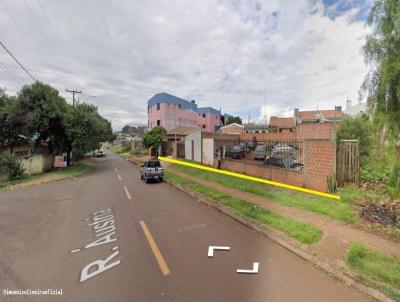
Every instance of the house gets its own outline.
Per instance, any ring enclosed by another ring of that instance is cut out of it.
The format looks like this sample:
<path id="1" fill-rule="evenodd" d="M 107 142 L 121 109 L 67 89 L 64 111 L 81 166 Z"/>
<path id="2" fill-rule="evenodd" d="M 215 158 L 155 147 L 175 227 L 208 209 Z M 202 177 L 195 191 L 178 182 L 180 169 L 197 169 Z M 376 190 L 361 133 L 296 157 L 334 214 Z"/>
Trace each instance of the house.
<path id="1" fill-rule="evenodd" d="M 220 133 L 227 134 L 239 134 L 243 132 L 243 125 L 237 124 L 238 123 L 233 123 L 225 126 L 223 126 L 219 129 L 220 131 Z"/>
<path id="2" fill-rule="evenodd" d="M 368 114 L 368 110 L 367 103 L 363 102 L 359 102 L 358 104 L 352 106 L 351 104 L 352 102 L 351 100 L 347 100 L 346 103 L 346 109 L 344 112 L 344 114 L 349 115 L 347 116 L 355 117 L 359 114 L 365 113 Z"/>
<path id="3" fill-rule="evenodd" d="M 275 133 L 290 132 L 294 132 L 295 130 L 295 121 L 294 117 L 290 117 L 286 118 L 281 117 L 271 116 L 269 125 L 268 126 L 268 132 Z"/>
<path id="4" fill-rule="evenodd" d="M 183 127 L 171 130 L 170 130 L 166 133 L 164 147 L 166 155 L 170 155 L 176 158 L 185 158 L 185 139 L 188 135 L 201 129 L 194 127 Z"/>
<path id="5" fill-rule="evenodd" d="M 299 111 L 299 109 L 294 109 L 294 117 L 296 125 L 298 124 L 305 123 L 313 123 L 336 122 L 340 122 L 341 119 L 343 115 L 342 108 L 341 106 L 335 106 L 335 110 L 327 110 L 305 111 Z"/>
<path id="6" fill-rule="evenodd" d="M 249 123 L 244 125 L 244 133 L 266 133 L 268 129 L 267 125 L 265 124 L 264 124 Z"/>
<path id="7" fill-rule="evenodd" d="M 187 128 L 199 128 L 207 132 L 215 132 L 221 126 L 223 118 L 220 111 L 211 107 L 198 107 L 195 100 L 188 101 L 167 93 L 158 93 L 148 100 L 148 129 L 150 130 L 157 126 L 161 126 L 168 130 L 170 130 L 184 127 Z"/>
<path id="8" fill-rule="evenodd" d="M 185 159 L 194 161 L 210 166 L 215 166 L 215 157 L 216 153 L 219 148 L 226 148 L 234 145 L 239 143 L 239 135 L 235 134 L 228 134 L 214 133 L 202 131 L 198 129 L 185 137 Z"/>

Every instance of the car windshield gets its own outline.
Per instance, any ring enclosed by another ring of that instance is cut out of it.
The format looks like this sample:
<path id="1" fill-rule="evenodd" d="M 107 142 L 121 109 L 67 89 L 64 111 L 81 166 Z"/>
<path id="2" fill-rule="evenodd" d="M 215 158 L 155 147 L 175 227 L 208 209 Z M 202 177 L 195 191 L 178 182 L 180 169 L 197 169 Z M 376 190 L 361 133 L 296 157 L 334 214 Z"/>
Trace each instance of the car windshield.
<path id="1" fill-rule="evenodd" d="M 265 150 L 265 147 L 263 146 L 257 146 L 255 150 L 256 151 L 260 151 L 260 152 Z"/>
<path id="2" fill-rule="evenodd" d="M 159 161 L 158 160 L 156 161 L 149 161 L 147 166 L 150 167 L 159 167 L 161 166 Z"/>
<path id="3" fill-rule="evenodd" d="M 284 158 L 283 161 L 286 167 L 289 167 L 293 165 L 294 163 L 294 162 L 293 158 L 289 157 L 288 158 Z"/>
<path id="4" fill-rule="evenodd" d="M 233 146 L 232 150 L 235 151 L 240 151 L 241 147 L 239 146 Z"/>

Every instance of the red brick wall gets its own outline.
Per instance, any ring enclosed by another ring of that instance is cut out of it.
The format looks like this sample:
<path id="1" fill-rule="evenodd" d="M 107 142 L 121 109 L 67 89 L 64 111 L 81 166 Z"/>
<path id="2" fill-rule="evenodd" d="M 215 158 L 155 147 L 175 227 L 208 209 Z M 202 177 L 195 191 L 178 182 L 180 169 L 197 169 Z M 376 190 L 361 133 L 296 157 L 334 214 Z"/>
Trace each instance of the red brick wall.
<path id="1" fill-rule="evenodd" d="M 249 141 L 253 140 L 253 136 L 254 138 L 255 136 L 257 141 L 288 141 L 295 140 L 296 136 L 297 135 L 293 132 L 289 132 L 275 133 L 268 132 L 270 133 L 241 133 L 240 135 L 240 139 L 242 140 Z"/>
<path id="2" fill-rule="evenodd" d="M 335 168 L 335 142 L 328 139 L 306 139 L 304 142 L 304 165 L 305 183 L 308 188 L 324 191 L 327 191 L 327 177 L 331 175 Z"/>
<path id="3" fill-rule="evenodd" d="M 335 168 L 335 143 L 328 139 L 306 139 L 304 142 L 304 167 L 302 171 L 297 171 L 286 169 L 269 167 L 261 165 L 248 163 L 238 160 L 224 160 L 221 167 L 224 169 L 233 171 L 280 182 L 291 185 L 307 188 L 319 191 L 327 192 L 327 177 L 332 174 Z"/>
<path id="4" fill-rule="evenodd" d="M 329 139 L 333 137 L 334 133 L 334 124 L 330 123 L 305 123 L 303 124 L 298 124 L 296 127 L 296 139 L 300 140 L 304 139 L 313 138 L 322 138 Z"/>

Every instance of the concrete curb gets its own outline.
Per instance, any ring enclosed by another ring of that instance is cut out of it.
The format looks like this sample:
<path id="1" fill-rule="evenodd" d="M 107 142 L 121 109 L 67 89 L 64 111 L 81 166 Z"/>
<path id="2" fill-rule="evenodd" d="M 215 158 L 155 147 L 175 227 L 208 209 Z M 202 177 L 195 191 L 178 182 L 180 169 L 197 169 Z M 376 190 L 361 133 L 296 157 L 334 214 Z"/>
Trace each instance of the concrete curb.
<path id="1" fill-rule="evenodd" d="M 189 195 L 211 208 L 216 210 L 234 220 L 246 226 L 252 230 L 270 239 L 282 247 L 303 259 L 310 262 L 319 269 L 327 273 L 331 276 L 359 292 L 369 296 L 378 301 L 385 302 L 396 302 L 396 301 L 382 293 L 382 292 L 359 281 L 353 273 L 340 270 L 331 266 L 330 264 L 320 260 L 315 256 L 301 249 L 301 246 L 293 240 L 285 237 L 274 230 L 268 227 L 257 224 L 248 219 L 233 212 L 233 210 L 210 199 L 205 197 L 198 193 L 188 188 L 168 182 L 168 184 Z M 132 159 L 126 159 L 136 165 L 140 163 Z"/>

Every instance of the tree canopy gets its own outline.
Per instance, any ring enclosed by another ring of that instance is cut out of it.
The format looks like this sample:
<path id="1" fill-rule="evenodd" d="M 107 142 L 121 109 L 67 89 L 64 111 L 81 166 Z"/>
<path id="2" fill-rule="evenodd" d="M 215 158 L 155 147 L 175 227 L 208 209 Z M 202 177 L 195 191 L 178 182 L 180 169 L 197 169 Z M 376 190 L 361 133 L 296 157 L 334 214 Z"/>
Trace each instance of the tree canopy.
<path id="1" fill-rule="evenodd" d="M 238 116 L 230 116 L 227 118 L 226 125 L 228 125 L 234 123 L 240 124 L 241 126 L 242 122 L 242 119 Z"/>
<path id="2" fill-rule="evenodd" d="M 372 32 L 367 38 L 364 48 L 365 58 L 370 67 L 369 73 L 366 77 L 362 87 L 362 92 L 366 92 L 369 105 L 374 115 L 378 117 L 383 113 L 385 118 L 379 120 L 386 125 L 393 134 L 400 133 L 400 21 L 400 0 L 375 0 L 370 12 L 368 19 L 368 23 L 372 28 Z"/>
<path id="3" fill-rule="evenodd" d="M 161 144 L 164 138 L 166 133 L 166 129 L 160 126 L 156 126 L 150 131 L 144 134 L 142 138 L 144 146 L 147 148 L 153 147 L 157 149 Z"/>
<path id="4" fill-rule="evenodd" d="M 113 140 L 115 136 L 112 132 L 111 123 L 102 117 L 95 106 L 84 103 L 80 103 L 74 107 L 68 104 L 64 98 L 60 96 L 58 91 L 49 85 L 39 82 L 33 84 L 24 86 L 19 92 L 16 97 L 10 97 L 2 90 L 0 90 L 0 147 L 5 148 L 9 148 L 11 152 L 16 145 L 28 142 L 33 146 L 46 145 L 50 153 L 59 154 L 66 152 L 69 158 L 71 152 L 76 159 L 88 152 L 99 147 L 99 142 L 109 141 Z"/>

